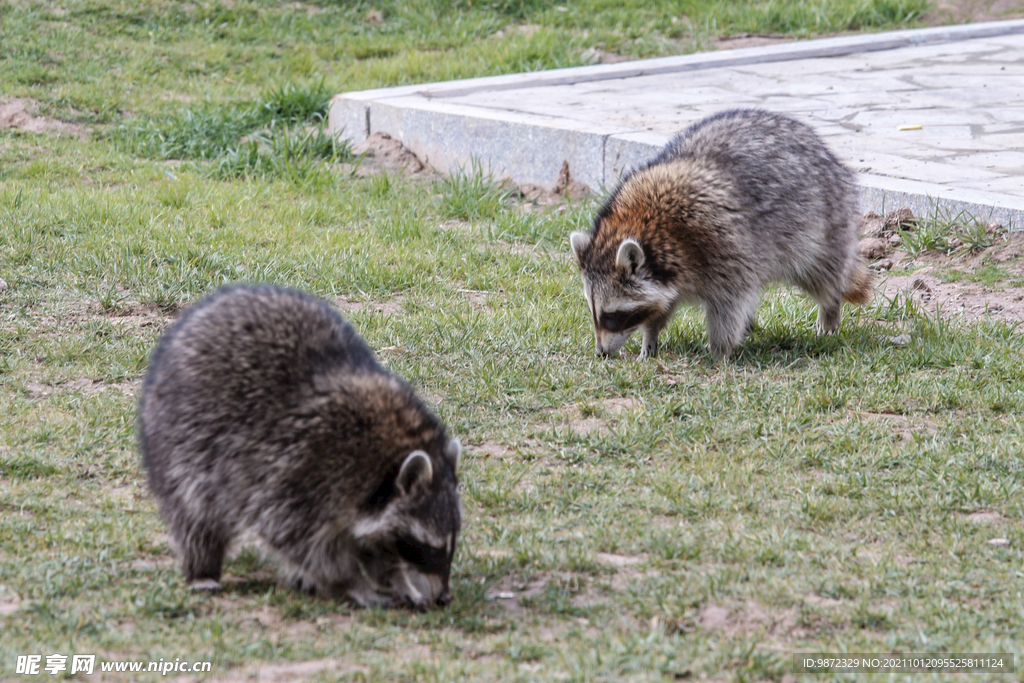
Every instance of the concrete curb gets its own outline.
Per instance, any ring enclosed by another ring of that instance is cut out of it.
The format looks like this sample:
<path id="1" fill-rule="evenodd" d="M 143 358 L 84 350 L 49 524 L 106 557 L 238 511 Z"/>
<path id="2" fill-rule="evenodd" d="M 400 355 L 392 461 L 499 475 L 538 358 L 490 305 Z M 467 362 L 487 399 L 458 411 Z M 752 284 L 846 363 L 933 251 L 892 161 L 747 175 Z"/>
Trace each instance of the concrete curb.
<path id="1" fill-rule="evenodd" d="M 1024 33 L 1024 20 L 1016 20 L 831 38 L 769 46 L 593 66 L 344 93 L 333 97 L 329 117 L 329 129 L 359 143 L 375 132 L 385 132 L 402 143 L 428 165 L 445 172 L 468 165 L 474 157 L 498 175 L 520 184 L 553 185 L 563 161 L 567 161 L 574 179 L 594 189 L 613 187 L 626 169 L 642 164 L 667 142 L 668 136 L 628 128 L 596 126 L 571 119 L 472 105 L 472 99 L 453 102 L 444 100 L 481 93 L 611 80 L 741 65 L 829 57 Z M 873 175 L 860 175 L 862 209 L 880 212 L 886 207 L 907 206 L 917 214 L 939 211 L 954 216 L 962 211 L 1018 229 L 1024 228 L 1024 199 L 987 192 L 958 190 L 923 182 Z"/>
<path id="2" fill-rule="evenodd" d="M 936 213 L 943 218 L 955 218 L 962 213 L 987 223 L 998 223 L 1011 230 L 1024 230 L 1024 199 L 988 192 L 948 188 L 935 184 L 869 174 L 858 174 L 861 207 L 864 212 L 871 211 L 881 214 L 902 207 L 910 208 L 916 216 L 926 216 Z"/>

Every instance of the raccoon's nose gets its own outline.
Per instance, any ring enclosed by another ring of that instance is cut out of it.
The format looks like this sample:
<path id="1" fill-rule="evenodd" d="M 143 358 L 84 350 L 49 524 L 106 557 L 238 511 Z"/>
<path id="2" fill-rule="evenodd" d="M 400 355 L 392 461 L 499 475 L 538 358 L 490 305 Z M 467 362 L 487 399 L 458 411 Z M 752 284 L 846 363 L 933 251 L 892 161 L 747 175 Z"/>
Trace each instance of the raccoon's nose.
<path id="1" fill-rule="evenodd" d="M 602 344 L 598 339 L 595 343 L 595 351 L 597 355 L 602 356 L 608 356 L 604 349 Z"/>

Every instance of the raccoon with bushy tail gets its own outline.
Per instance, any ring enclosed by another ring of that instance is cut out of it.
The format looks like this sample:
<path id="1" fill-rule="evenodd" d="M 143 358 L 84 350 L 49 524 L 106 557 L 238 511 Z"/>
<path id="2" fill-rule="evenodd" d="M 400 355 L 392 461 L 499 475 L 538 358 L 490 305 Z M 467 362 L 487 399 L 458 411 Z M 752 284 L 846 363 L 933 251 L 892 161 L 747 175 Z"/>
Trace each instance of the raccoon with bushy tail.
<path id="1" fill-rule="evenodd" d="M 839 329 L 842 301 L 864 304 L 871 298 L 871 283 L 866 264 L 857 251 L 855 179 L 853 173 L 836 158 L 810 127 L 787 116 L 762 110 L 729 110 L 704 118 L 673 139 L 648 165 L 626 176 L 597 214 L 591 232 L 573 232 L 569 242 L 581 273 L 595 331 L 597 353 L 604 356 L 618 351 L 638 327 L 643 332 L 641 359 L 657 355 L 659 334 L 679 304 L 698 304 L 705 310 L 711 352 L 718 357 L 730 354 L 752 328 L 761 290 L 769 282 L 782 282 L 800 287 L 818 303 L 817 331 L 830 334 Z"/>
<path id="2" fill-rule="evenodd" d="M 168 329 L 155 349 L 144 381 L 138 416 L 138 434 L 151 487 L 183 565 L 186 580 L 197 590 L 217 590 L 227 547 L 235 538 L 254 535 L 262 547 L 280 556 L 292 585 L 363 606 L 403 605 L 418 608 L 450 602 L 449 573 L 462 520 L 456 469 L 462 449 L 404 381 L 384 370 L 355 330 L 326 302 L 296 291 L 265 285 L 228 287 L 198 302 Z"/>

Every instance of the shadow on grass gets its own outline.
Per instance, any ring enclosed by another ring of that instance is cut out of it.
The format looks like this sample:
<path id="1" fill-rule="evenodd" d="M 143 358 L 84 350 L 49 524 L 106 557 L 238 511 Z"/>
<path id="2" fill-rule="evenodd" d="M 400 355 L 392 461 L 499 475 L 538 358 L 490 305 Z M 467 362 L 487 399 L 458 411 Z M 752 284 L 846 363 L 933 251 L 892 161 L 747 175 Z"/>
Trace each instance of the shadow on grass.
<path id="1" fill-rule="evenodd" d="M 762 369 L 785 368 L 803 359 L 815 360 L 831 357 L 848 349 L 867 356 L 880 353 L 893 347 L 888 335 L 877 327 L 863 324 L 844 327 L 835 335 L 818 335 L 811 331 L 775 326 L 768 328 L 756 327 L 736 348 L 726 362 L 738 366 Z M 663 357 L 691 361 L 711 366 L 719 362 L 710 353 L 707 346 L 706 333 L 696 337 L 687 330 L 676 336 L 669 336 L 662 340 L 661 353 Z"/>
<path id="2" fill-rule="evenodd" d="M 223 583 L 220 592 L 223 595 L 227 595 L 243 597 L 251 596 L 264 595 L 280 587 L 276 578 L 266 577 L 255 577 L 253 578 L 242 578 L 238 580 Z M 293 591 L 298 595 L 306 595 L 297 591 Z M 281 588 L 281 590 L 293 590 L 291 589 Z"/>

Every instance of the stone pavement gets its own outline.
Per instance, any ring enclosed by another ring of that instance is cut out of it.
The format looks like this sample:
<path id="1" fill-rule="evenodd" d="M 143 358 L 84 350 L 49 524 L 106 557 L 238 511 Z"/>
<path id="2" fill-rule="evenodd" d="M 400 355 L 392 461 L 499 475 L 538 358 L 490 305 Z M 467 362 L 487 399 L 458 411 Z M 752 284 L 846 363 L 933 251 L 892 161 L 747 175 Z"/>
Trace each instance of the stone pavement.
<path id="1" fill-rule="evenodd" d="M 339 94 L 331 101 L 330 127 L 357 142 L 382 131 L 401 141 L 424 162 L 442 171 L 466 165 L 474 158 L 519 184 L 553 185 L 564 161 L 575 179 L 594 189 L 613 187 L 624 170 L 646 161 L 676 132 L 709 113 L 736 107 L 759 107 L 788 113 L 812 125 L 838 155 L 859 173 L 863 211 L 909 206 L 918 216 L 936 209 L 952 216 L 964 210 L 980 218 L 1024 230 L 1024 19 L 833 38 L 648 60 Z"/>

